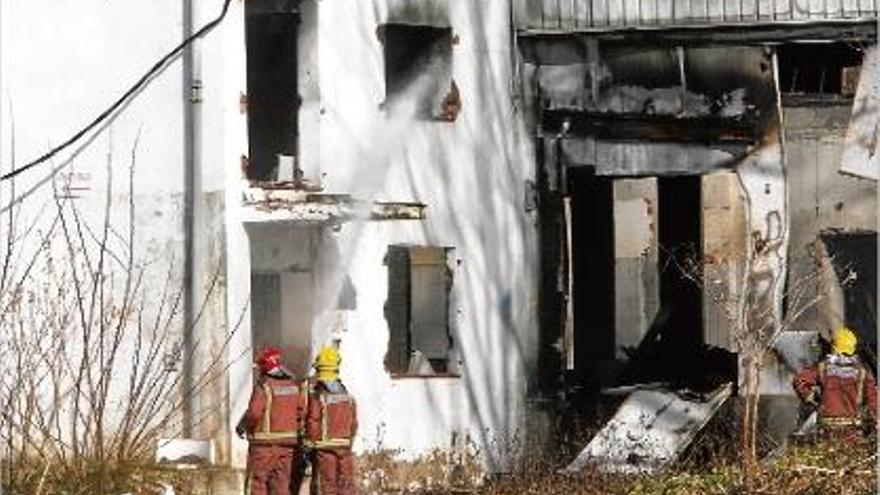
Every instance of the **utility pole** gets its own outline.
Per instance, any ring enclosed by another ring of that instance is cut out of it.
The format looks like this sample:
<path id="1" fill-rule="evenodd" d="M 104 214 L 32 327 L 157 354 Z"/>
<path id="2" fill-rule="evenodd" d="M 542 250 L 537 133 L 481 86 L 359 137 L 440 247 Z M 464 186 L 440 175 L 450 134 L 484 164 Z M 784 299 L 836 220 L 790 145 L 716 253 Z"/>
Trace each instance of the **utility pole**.
<path id="1" fill-rule="evenodd" d="M 194 335 L 196 331 L 197 258 L 196 223 L 198 216 L 198 200 L 201 196 L 201 81 L 200 77 L 201 69 L 197 43 L 189 43 L 183 53 L 184 155 L 184 262 L 183 285 L 184 299 L 182 349 L 182 367 L 181 371 L 183 436 L 190 439 L 193 435 L 193 416 L 198 407 L 198 399 L 194 389 L 195 361 L 197 357 Z M 195 0 L 182 0 L 183 16 L 183 39 L 189 38 L 194 32 Z"/>

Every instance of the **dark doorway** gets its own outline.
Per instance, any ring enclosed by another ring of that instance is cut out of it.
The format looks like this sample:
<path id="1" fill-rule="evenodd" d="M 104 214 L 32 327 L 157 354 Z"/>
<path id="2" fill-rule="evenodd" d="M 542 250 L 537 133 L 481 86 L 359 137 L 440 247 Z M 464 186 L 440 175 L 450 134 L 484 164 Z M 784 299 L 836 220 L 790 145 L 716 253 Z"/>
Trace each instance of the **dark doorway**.
<path id="1" fill-rule="evenodd" d="M 566 405 L 561 417 L 561 432 L 566 441 L 573 441 L 577 448 L 583 447 L 582 434 L 602 423 L 616 406 L 616 398 L 602 396 L 601 389 L 615 384 L 620 367 L 615 359 L 615 312 L 613 194 L 613 180 L 609 177 L 596 176 L 592 167 L 573 167 L 567 170 L 567 192 L 571 201 L 571 272 L 573 321 L 571 345 L 572 366 L 564 374 Z M 565 273 L 569 262 L 562 255 Z M 563 277 L 563 286 L 567 286 L 568 279 Z M 567 356 L 563 351 L 563 363 Z"/>
<path id="2" fill-rule="evenodd" d="M 569 170 L 569 189 L 572 199 L 572 241 L 574 313 L 574 358 L 576 374 L 582 374 L 592 368 L 601 369 L 600 362 L 614 359 L 615 352 L 614 303 L 614 270 L 613 183 L 611 178 L 593 175 L 591 168 L 579 167 Z"/>
<path id="3" fill-rule="evenodd" d="M 251 276 L 251 326 L 253 334 L 253 348 L 260 348 L 266 346 L 278 346 L 282 336 L 282 304 L 281 277 L 279 273 L 261 273 L 253 272 Z"/>
<path id="4" fill-rule="evenodd" d="M 278 177 L 277 164 L 279 155 L 295 156 L 296 152 L 299 99 L 297 87 L 297 28 L 299 16 L 294 13 L 263 12 L 250 5 L 260 2 L 246 2 L 247 109 L 248 117 L 249 161 L 246 176 L 252 180 L 272 181 L 277 180 L 293 180 L 293 177 Z"/>
<path id="5" fill-rule="evenodd" d="M 699 176 L 676 176 L 658 178 L 660 291 L 661 308 L 668 316 L 663 333 L 663 339 L 682 351 L 691 351 L 703 346 L 703 296 L 701 284 L 702 280 L 701 207 L 701 181 Z"/>
<path id="6" fill-rule="evenodd" d="M 851 282 L 843 285 L 845 324 L 856 332 L 859 337 L 858 351 L 863 360 L 870 365 L 876 375 L 877 363 L 877 233 L 864 231 L 856 232 L 844 232 L 830 230 L 821 232 L 820 238 L 826 246 L 834 268 L 838 281 L 850 278 Z"/>

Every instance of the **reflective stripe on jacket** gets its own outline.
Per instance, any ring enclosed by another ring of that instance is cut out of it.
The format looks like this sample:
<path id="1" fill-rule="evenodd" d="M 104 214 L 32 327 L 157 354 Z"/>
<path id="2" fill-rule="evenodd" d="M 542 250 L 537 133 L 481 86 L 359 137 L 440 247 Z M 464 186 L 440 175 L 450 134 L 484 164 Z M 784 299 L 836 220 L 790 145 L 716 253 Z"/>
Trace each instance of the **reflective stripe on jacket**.
<path id="1" fill-rule="evenodd" d="M 309 445 L 317 449 L 349 448 L 356 433 L 357 423 L 356 402 L 341 383 L 337 381 L 332 386 L 319 382 L 313 387 L 309 400 L 306 424 L 306 439 Z"/>
<path id="2" fill-rule="evenodd" d="M 876 406 L 876 383 L 870 372 L 853 356 L 832 355 L 816 365 L 804 369 L 794 379 L 793 386 L 801 399 L 806 400 L 813 396 L 818 406 L 818 424 L 828 427 L 847 427 L 860 425 L 865 414 L 872 420 Z"/>
<path id="3" fill-rule="evenodd" d="M 247 431 L 249 440 L 253 443 L 293 445 L 298 443 L 303 428 L 306 403 L 306 396 L 300 382 L 293 379 L 285 378 L 266 377 L 262 383 L 254 388 L 247 412 L 242 419 L 242 426 Z"/>

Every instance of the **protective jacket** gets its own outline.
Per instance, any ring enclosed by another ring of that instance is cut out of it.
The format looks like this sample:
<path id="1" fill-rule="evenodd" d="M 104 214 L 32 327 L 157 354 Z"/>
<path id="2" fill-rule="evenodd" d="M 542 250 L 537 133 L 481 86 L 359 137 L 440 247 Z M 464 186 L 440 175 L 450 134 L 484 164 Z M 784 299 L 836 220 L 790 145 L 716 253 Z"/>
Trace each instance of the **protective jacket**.
<path id="1" fill-rule="evenodd" d="M 309 396 L 306 426 L 306 438 L 310 446 L 316 449 L 350 448 L 358 426 L 355 400 L 347 391 L 340 381 L 327 382 L 317 381 L 313 387 Z"/>
<path id="2" fill-rule="evenodd" d="M 303 382 L 287 377 L 264 376 L 260 383 L 255 386 L 251 396 L 248 408 L 239 425 L 247 434 L 250 444 L 293 445 L 298 445 L 304 424 L 306 404 L 306 392 L 303 388 Z"/>
<path id="3" fill-rule="evenodd" d="M 793 379 L 793 387 L 801 400 L 813 404 L 817 407 L 819 427 L 825 429 L 863 427 L 865 418 L 873 422 L 877 405 L 877 393 L 875 380 L 871 372 L 854 356 L 832 354 L 817 364 L 804 369 Z"/>

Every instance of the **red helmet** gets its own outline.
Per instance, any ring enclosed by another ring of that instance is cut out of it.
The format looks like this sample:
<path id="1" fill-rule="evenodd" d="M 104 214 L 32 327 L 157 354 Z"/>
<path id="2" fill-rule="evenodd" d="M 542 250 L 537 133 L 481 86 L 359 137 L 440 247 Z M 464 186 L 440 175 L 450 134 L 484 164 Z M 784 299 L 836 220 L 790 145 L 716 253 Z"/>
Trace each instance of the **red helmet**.
<path id="1" fill-rule="evenodd" d="M 281 367 L 282 365 L 281 357 L 282 353 L 279 349 L 272 347 L 268 347 L 261 350 L 256 359 L 256 363 L 263 374 L 268 373 L 273 369 Z"/>

